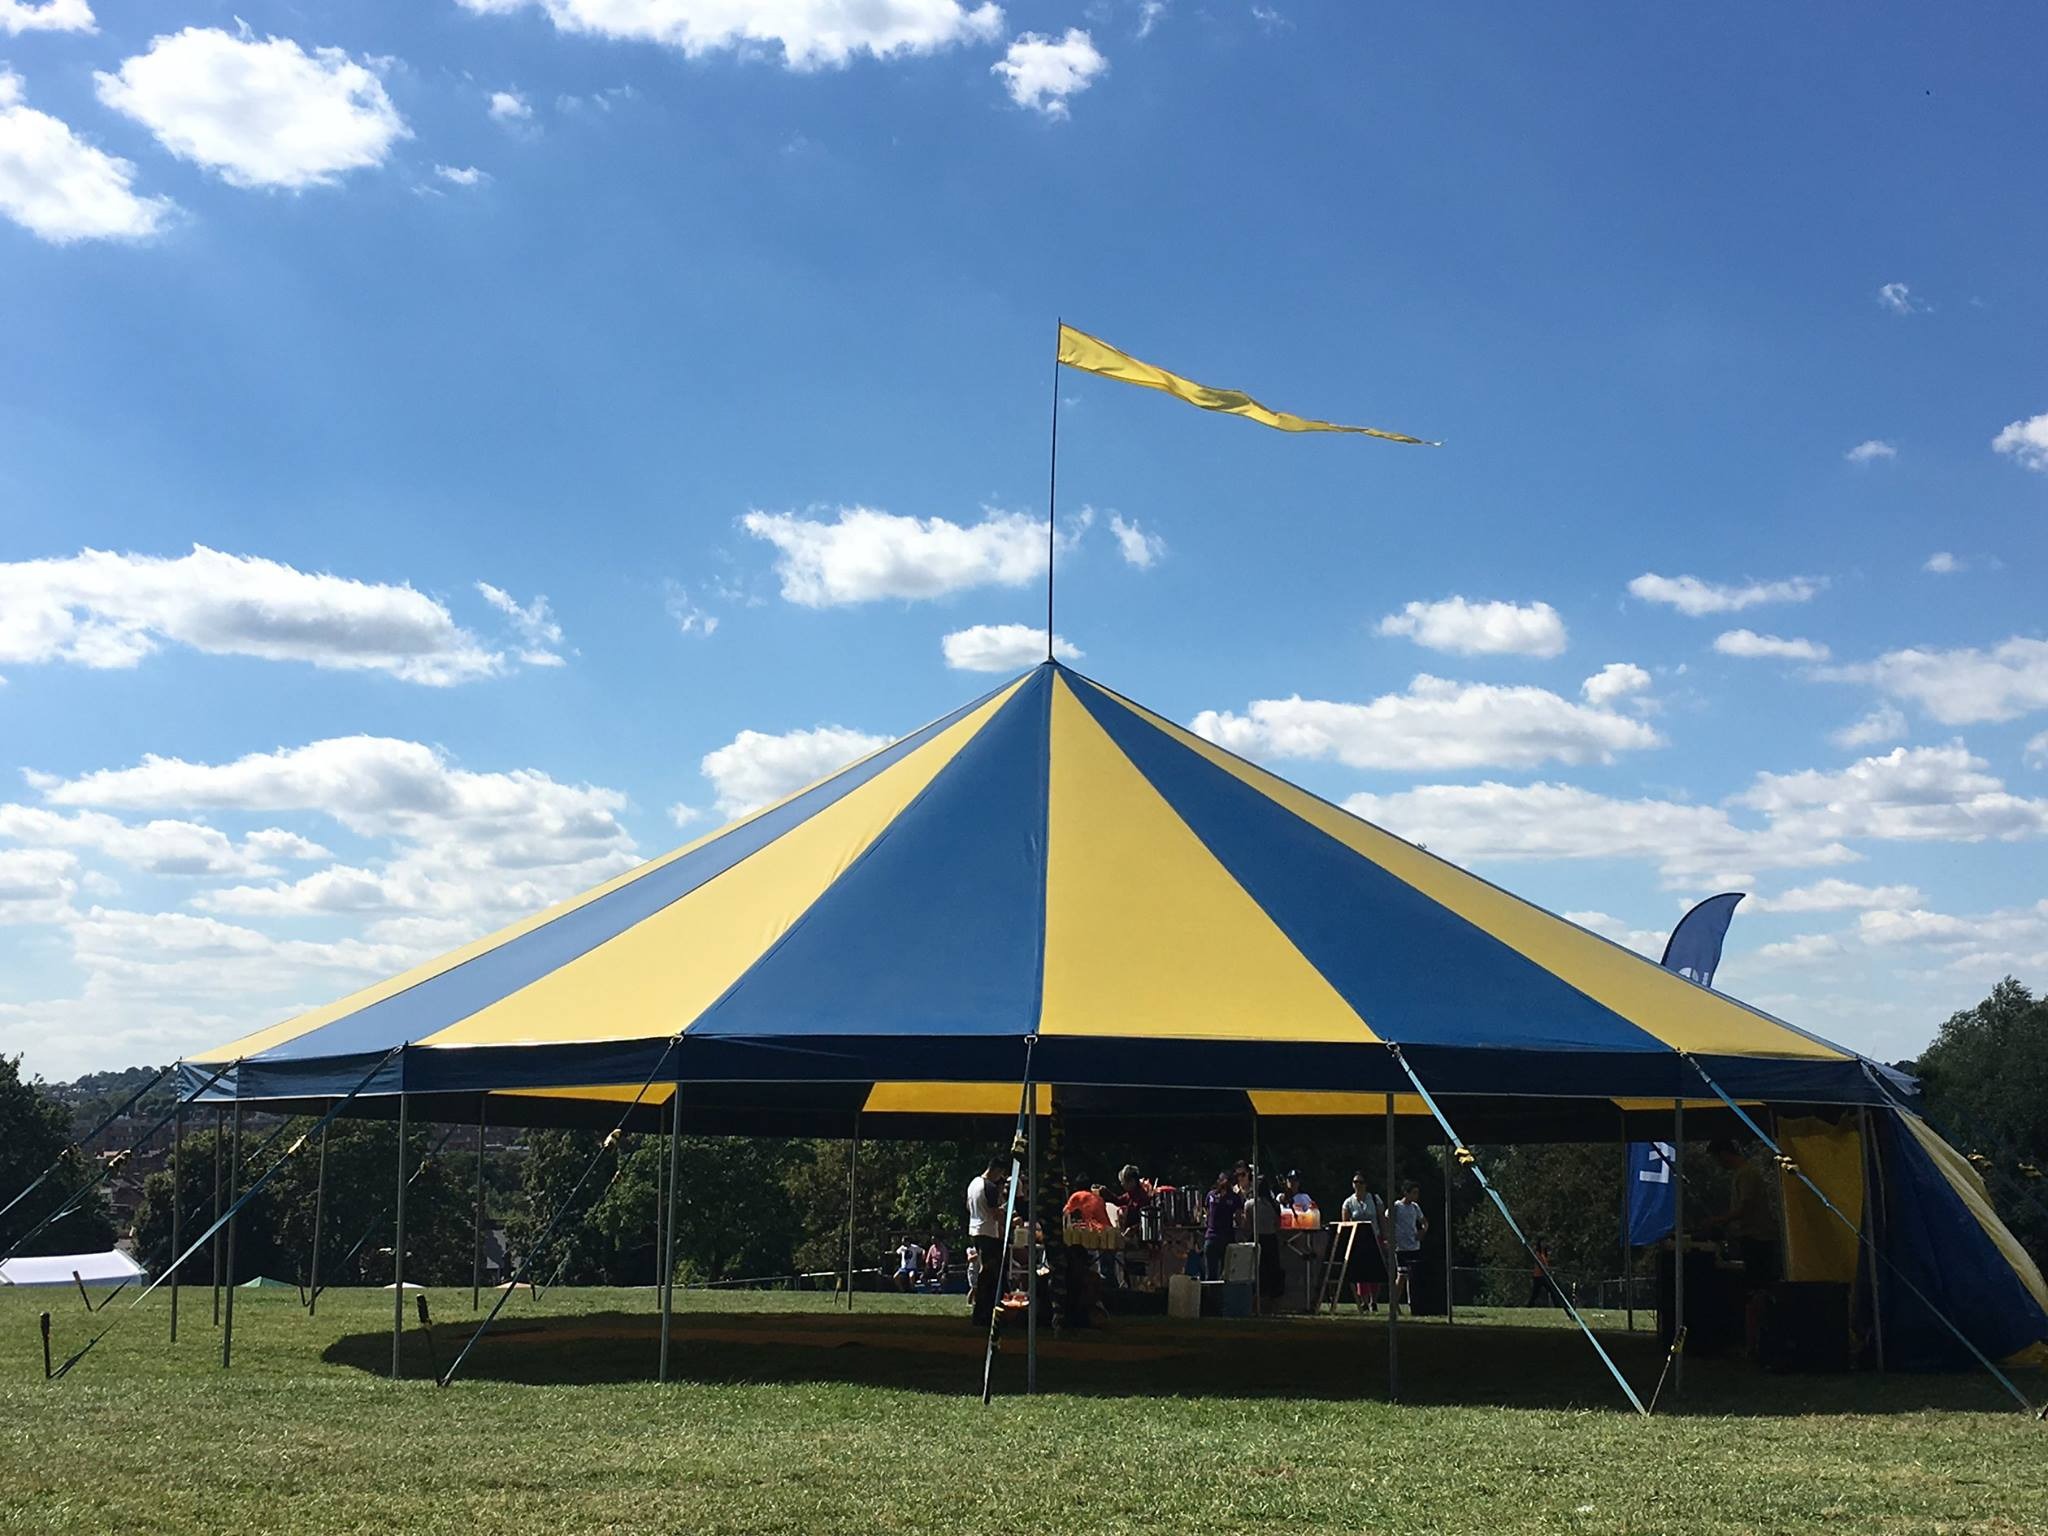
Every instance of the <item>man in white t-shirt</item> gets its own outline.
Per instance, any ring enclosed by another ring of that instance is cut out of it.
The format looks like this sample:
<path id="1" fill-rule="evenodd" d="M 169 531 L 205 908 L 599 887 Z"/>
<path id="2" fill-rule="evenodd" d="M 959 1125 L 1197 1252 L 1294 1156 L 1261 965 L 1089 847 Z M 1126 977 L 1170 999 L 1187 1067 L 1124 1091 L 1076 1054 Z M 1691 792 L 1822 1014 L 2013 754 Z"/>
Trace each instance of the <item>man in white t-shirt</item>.
<path id="1" fill-rule="evenodd" d="M 973 1288 L 973 1321 L 978 1328 L 989 1327 L 1000 1292 L 1006 1165 L 999 1156 L 990 1158 L 984 1172 L 971 1181 L 967 1189 L 967 1236 L 978 1257 Z"/>
<path id="2" fill-rule="evenodd" d="M 1419 1203 L 1420 1185 L 1410 1181 L 1404 1186 L 1401 1198 L 1390 1208 L 1397 1270 L 1396 1295 L 1401 1305 L 1412 1305 L 1410 1294 L 1412 1275 L 1420 1260 L 1423 1239 L 1429 1230 L 1429 1223 Z"/>

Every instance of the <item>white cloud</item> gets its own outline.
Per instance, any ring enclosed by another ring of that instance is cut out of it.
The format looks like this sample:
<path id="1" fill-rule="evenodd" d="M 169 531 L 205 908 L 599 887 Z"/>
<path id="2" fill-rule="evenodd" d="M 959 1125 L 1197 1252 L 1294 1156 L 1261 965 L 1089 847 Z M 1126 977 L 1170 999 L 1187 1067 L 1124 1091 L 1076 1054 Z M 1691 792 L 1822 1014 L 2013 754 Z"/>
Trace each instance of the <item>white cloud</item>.
<path id="1" fill-rule="evenodd" d="M 1500 601 L 1471 602 L 1458 594 L 1437 602 L 1410 601 L 1400 613 L 1385 616 L 1377 626 L 1380 635 L 1408 637 L 1428 649 L 1459 654 L 1515 654 L 1549 658 L 1564 652 L 1567 642 L 1566 627 L 1554 608 L 1544 602 L 1523 605 Z"/>
<path id="2" fill-rule="evenodd" d="M 1914 312 L 1925 307 L 1911 292 L 1907 284 L 1903 282 L 1887 282 L 1878 291 L 1877 300 L 1881 306 L 1893 313 L 1902 315 Z"/>
<path id="3" fill-rule="evenodd" d="M 1710 583 L 1690 575 L 1670 577 L 1647 573 L 1631 580 L 1627 589 L 1639 599 L 1671 606 L 1690 617 L 1738 611 L 1762 604 L 1780 602 L 1795 603 L 1809 600 L 1825 586 L 1824 580 L 1802 576 L 1773 581 L 1751 582 L 1740 586 Z"/>
<path id="4" fill-rule="evenodd" d="M 486 582 L 478 581 L 475 587 L 489 604 L 510 619 L 521 643 L 520 660 L 530 665 L 555 667 L 566 664 L 557 649 L 563 641 L 563 631 L 554 618 L 545 595 L 537 595 L 529 604 L 521 605 L 508 593 Z"/>
<path id="5" fill-rule="evenodd" d="M 12 36 L 34 31 L 93 33 L 97 30 L 94 15 L 87 0 L 6 0 L 0 0 L 0 30 Z"/>
<path id="6" fill-rule="evenodd" d="M 176 210 L 167 197 L 140 198 L 133 189 L 135 167 L 79 138 L 65 122 L 23 104 L 21 78 L 0 66 L 0 213 L 49 243 L 61 245 L 88 239 L 142 239 L 160 232 Z"/>
<path id="7" fill-rule="evenodd" d="M 1852 861 L 1857 856 L 1840 843 L 1815 843 L 1778 834 L 1774 829 L 1741 827 L 1720 807 L 1645 798 L 1610 797 L 1576 786 L 1544 782 L 1518 786 L 1489 781 L 1474 785 L 1427 785 L 1388 795 L 1356 794 L 1344 802 L 1347 809 L 1454 860 L 1508 862 L 1542 859 L 1627 859 L 1654 862 L 1673 886 L 1742 885 L 1759 869 L 1827 865 Z"/>
<path id="8" fill-rule="evenodd" d="M 1139 0 L 1139 12 L 1138 23 L 1134 36 L 1141 39 L 1149 36 L 1168 10 L 1168 0 Z"/>
<path id="9" fill-rule="evenodd" d="M 1565 919 L 1653 959 L 1660 959 L 1669 936 L 1669 930 L 1649 930 L 1634 928 L 1623 920 L 1597 909 L 1562 913 Z"/>
<path id="10" fill-rule="evenodd" d="M 1037 111 L 1050 118 L 1063 119 L 1069 115 L 1068 99 L 1090 88 L 1108 69 L 1108 60 L 1094 45 L 1088 31 L 1070 26 L 1061 38 L 1055 39 L 1039 33 L 1025 32 L 1012 41 L 1004 58 L 991 66 L 991 72 L 1001 78 L 1012 101 L 1019 106 Z"/>
<path id="11" fill-rule="evenodd" d="M 2029 767 L 2038 768 L 2048 768 L 2048 731 L 2044 731 L 2029 739 L 2023 748 L 2024 760 Z"/>
<path id="12" fill-rule="evenodd" d="M 438 178 L 460 187 L 471 188 L 490 182 L 489 174 L 476 167 L 457 167 L 438 163 L 434 169 Z"/>
<path id="13" fill-rule="evenodd" d="M 72 913 L 71 900 L 77 894 L 76 857 L 70 852 L 54 848 L 0 848 L 0 925 L 59 923 Z"/>
<path id="14" fill-rule="evenodd" d="M 1902 951 L 1913 952 L 1947 982 L 1946 991 L 1964 985 L 1979 993 L 2001 975 L 2034 973 L 2048 966 L 2048 899 L 2035 904 L 1961 916 L 1921 908 L 1863 911 L 1853 928 L 1834 933 L 1805 934 L 1759 951 L 1761 960 L 1795 965 L 1840 959 L 1864 970 L 1882 964 L 1897 974 Z"/>
<path id="15" fill-rule="evenodd" d="M 1826 660 L 1830 653 L 1824 644 L 1801 638 L 1783 638 L 1742 628 L 1725 632 L 1716 638 L 1713 649 L 1721 654 L 1741 658 L 1762 658 L 1813 661 Z"/>
<path id="16" fill-rule="evenodd" d="M 488 115 L 499 122 L 512 123 L 530 120 L 534 111 L 524 96 L 515 91 L 499 90 L 492 93 L 487 107 Z"/>
<path id="17" fill-rule="evenodd" d="M 1994 451 L 2011 456 L 2026 469 L 2048 473 L 2048 412 L 2033 417 L 2014 421 L 2003 428 L 1992 441 Z"/>
<path id="18" fill-rule="evenodd" d="M 1661 745 L 1661 738 L 1647 724 L 1606 709 L 1575 703 L 1545 689 L 1456 683 L 1423 674 L 1414 679 L 1406 693 L 1385 695 L 1366 704 L 1288 698 L 1252 701 L 1245 715 L 1209 710 L 1198 715 L 1190 726 L 1196 733 L 1242 755 L 1255 758 L 1334 759 L 1354 768 L 1429 771 L 1495 766 L 1519 768 L 1555 761 L 1573 763 L 1609 762 L 1618 753 Z"/>
<path id="19" fill-rule="evenodd" d="M 683 635 L 695 634 L 708 638 L 716 631 L 720 623 L 720 618 L 707 612 L 693 603 L 686 588 L 670 579 L 665 584 L 664 610 Z"/>
<path id="20" fill-rule="evenodd" d="M 236 36 L 218 29 L 192 27 L 153 39 L 147 52 L 125 59 L 116 72 L 95 74 L 101 101 L 146 126 L 170 153 L 212 170 L 234 186 L 298 189 L 334 183 L 343 172 L 381 164 L 397 141 L 411 134 L 374 71 L 339 48 L 303 49 L 291 38 Z"/>
<path id="21" fill-rule="evenodd" d="M 1881 705 L 1850 725 L 1832 733 L 1829 739 L 1838 747 L 1852 749 L 1888 743 L 1905 734 L 1908 725 L 1902 712 L 1890 705 Z"/>
<path id="22" fill-rule="evenodd" d="M 779 800 L 888 744 L 889 738 L 829 725 L 775 735 L 743 729 L 730 743 L 703 756 L 700 770 L 714 785 L 719 812 L 730 818 Z"/>
<path id="23" fill-rule="evenodd" d="M 778 48 L 788 68 L 801 70 L 844 65 L 859 55 L 881 58 L 927 54 L 945 48 L 996 37 L 1003 13 L 993 2 L 970 7 L 955 0 L 778 0 L 764 5 L 736 0 L 458 0 L 464 8 L 477 13 L 507 14 L 529 8 L 540 9 L 559 31 L 668 45 L 692 57 L 727 49 L 748 53 Z"/>
<path id="24" fill-rule="evenodd" d="M 1582 695 L 1593 707 L 1606 708 L 1625 698 L 1637 698 L 1640 705 L 1650 702 L 1640 698 L 1652 684 L 1651 675 L 1644 669 L 1632 663 L 1617 662 L 1606 664 L 1600 671 L 1585 679 L 1581 686 Z"/>
<path id="25" fill-rule="evenodd" d="M 674 802 L 668 809 L 669 818 L 676 827 L 684 828 L 704 820 L 709 813 L 702 808 L 692 806 L 684 802 Z"/>
<path id="26" fill-rule="evenodd" d="M 1835 680 L 1873 682 L 1887 694 L 1913 702 L 1942 724 L 1956 725 L 2009 720 L 2048 706 L 2048 641 L 2013 636 L 1988 650 L 1965 648 L 1944 651 L 1907 648 L 1885 654 L 1870 664 L 1837 668 L 1826 675 Z"/>
<path id="27" fill-rule="evenodd" d="M 75 557 L 0 563 L 0 663 L 70 662 L 94 668 L 131 667 L 166 640 L 212 654 L 307 662 L 322 668 L 381 671 L 408 681 L 434 685 L 459 683 L 502 670 L 502 657 L 485 649 L 439 602 L 411 588 L 305 572 L 267 559 L 230 555 L 196 545 L 188 556 L 169 558 L 86 550 Z"/>
<path id="28" fill-rule="evenodd" d="M 1895 444 L 1885 440 L 1871 439 L 1857 444 L 1844 454 L 1845 459 L 1853 463 L 1869 463 L 1875 461 L 1896 459 L 1897 451 Z"/>
<path id="29" fill-rule="evenodd" d="M 2048 835 L 2048 801 L 2016 796 L 1959 742 L 1945 747 L 1897 748 L 1838 770 L 1808 770 L 1787 774 L 1759 773 L 1751 787 L 1731 801 L 1764 813 L 1774 827 L 1812 841 L 1855 838 L 1914 841 L 2016 840 Z"/>
<path id="30" fill-rule="evenodd" d="M 1925 572 L 1937 574 L 1952 574 L 1966 569 L 1966 563 L 1953 553 L 1946 551 L 1937 551 L 1929 556 L 1923 566 Z"/>
<path id="31" fill-rule="evenodd" d="M 1834 878 L 1826 878 L 1802 887 L 1790 889 L 1775 897 L 1755 895 L 1750 898 L 1751 909 L 1762 912 L 1793 913 L 1853 910 L 1898 909 L 1911 907 L 1923 899 L 1921 891 L 1909 884 L 1869 886 Z"/>
<path id="32" fill-rule="evenodd" d="M 792 513 L 748 512 L 741 520 L 742 529 L 778 549 L 776 568 L 785 600 L 812 608 L 890 599 L 930 599 L 985 585 L 1022 586 L 1043 578 L 1047 562 L 1047 524 L 1022 513 L 990 511 L 979 524 L 965 525 L 937 517 L 922 519 L 857 506 L 839 509 L 834 521 L 826 522 Z M 1079 537 L 1078 528 L 1062 535 L 1063 545 Z"/>
<path id="33" fill-rule="evenodd" d="M 219 829 L 189 821 L 161 819 L 132 825 L 100 811 L 81 811 L 69 814 L 20 804 L 0 804 L 0 840 L 44 848 L 61 848 L 90 851 L 152 874 L 196 876 L 256 876 L 276 873 L 276 859 L 307 860 L 328 857 L 327 850 L 285 829 L 269 828 L 247 836 L 239 847 Z"/>
<path id="34" fill-rule="evenodd" d="M 1127 521 L 1119 514 L 1112 512 L 1110 519 L 1111 531 L 1117 542 L 1120 555 L 1127 564 L 1140 569 L 1148 569 L 1164 556 L 1167 546 L 1162 536 L 1144 532 L 1135 519 Z"/>
<path id="35" fill-rule="evenodd" d="M 944 635 L 941 648 L 949 669 L 982 672 L 1015 672 L 1035 665 L 1047 658 L 1046 630 L 1019 624 L 978 625 Z M 1079 661 L 1085 654 L 1062 637 L 1054 635 L 1053 648 L 1060 661 Z"/>

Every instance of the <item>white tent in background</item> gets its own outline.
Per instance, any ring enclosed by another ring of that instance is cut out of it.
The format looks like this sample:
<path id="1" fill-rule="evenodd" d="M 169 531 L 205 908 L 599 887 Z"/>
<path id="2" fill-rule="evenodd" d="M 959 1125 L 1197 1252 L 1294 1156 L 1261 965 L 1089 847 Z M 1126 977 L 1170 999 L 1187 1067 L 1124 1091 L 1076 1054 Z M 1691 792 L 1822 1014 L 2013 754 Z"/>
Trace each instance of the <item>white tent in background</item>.
<path id="1" fill-rule="evenodd" d="M 68 1286 L 74 1284 L 74 1275 L 89 1286 L 118 1286 L 143 1276 L 147 1272 L 127 1253 L 117 1248 L 103 1252 L 35 1257 L 17 1257 L 0 1263 L 0 1286 Z"/>

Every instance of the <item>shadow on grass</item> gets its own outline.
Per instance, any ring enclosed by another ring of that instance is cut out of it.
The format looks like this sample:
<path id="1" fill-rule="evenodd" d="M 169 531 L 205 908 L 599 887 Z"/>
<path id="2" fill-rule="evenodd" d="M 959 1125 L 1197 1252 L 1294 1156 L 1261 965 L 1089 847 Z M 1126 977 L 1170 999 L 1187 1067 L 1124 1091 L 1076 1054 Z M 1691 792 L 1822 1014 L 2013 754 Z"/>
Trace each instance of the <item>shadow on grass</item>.
<path id="1" fill-rule="evenodd" d="M 1377 1320 L 1292 1319 L 1189 1322 L 1129 1319 L 1110 1330 L 1041 1335 L 1039 1385 L 1046 1394 L 1117 1398 L 1198 1397 L 1346 1401 L 1387 1396 L 1387 1329 Z M 983 1335 L 956 1316 L 677 1313 L 669 1373 L 675 1382 L 713 1384 L 846 1385 L 966 1398 L 980 1391 Z M 1424 1325 L 1399 1330 L 1400 1401 L 1409 1405 L 1627 1409 L 1626 1400 L 1580 1335 L 1554 1327 Z M 2013 1410 L 2015 1406 L 1988 1377 L 1941 1374 L 1775 1376 L 1731 1360 L 1689 1360 L 1683 1399 L 1666 1387 L 1659 1414 L 1763 1416 Z M 501 1318 L 465 1361 L 460 1379 L 538 1386 L 648 1382 L 656 1375 L 659 1320 L 650 1314 L 607 1312 Z M 404 1374 L 428 1380 L 448 1367 L 474 1330 L 472 1321 L 449 1320 L 429 1334 L 415 1324 L 405 1333 Z M 1665 1363 L 1649 1334 L 1608 1333 L 1601 1341 L 1646 1402 Z M 346 1334 L 323 1352 L 327 1363 L 381 1375 L 390 1369 L 389 1332 Z M 1022 1392 L 1023 1331 L 1012 1328 L 997 1359 L 996 1390 L 1005 1396 Z"/>

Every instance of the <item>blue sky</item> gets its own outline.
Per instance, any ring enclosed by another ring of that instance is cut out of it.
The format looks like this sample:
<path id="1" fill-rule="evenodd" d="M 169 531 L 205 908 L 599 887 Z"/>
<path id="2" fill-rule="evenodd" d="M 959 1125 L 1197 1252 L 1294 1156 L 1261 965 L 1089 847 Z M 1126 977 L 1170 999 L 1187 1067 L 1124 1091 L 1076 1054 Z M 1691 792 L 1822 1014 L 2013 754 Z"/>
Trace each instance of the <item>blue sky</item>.
<path id="1" fill-rule="evenodd" d="M 1896 1057 L 2009 971 L 2048 981 L 2048 640 L 2040 603 L 2048 444 L 2036 10 L 1881 16 L 1802 8 L 1404 11 L 1368 4 L 897 0 L 419 0 L 345 5 L 0 1 L 0 1046 L 49 1076 L 167 1057 L 338 994 L 671 844 L 985 688 L 953 659 L 1008 667 L 1016 642 L 979 626 L 1040 626 L 1047 421 L 1058 316 L 1161 364 L 1290 409 L 1445 439 L 1443 449 L 1278 434 L 1077 373 L 1062 377 L 1060 631 L 1092 675 L 1546 904 L 1651 949 L 1687 902 L 1730 884 L 1757 894 L 1738 916 L 1721 984 L 1828 1036 Z"/>

